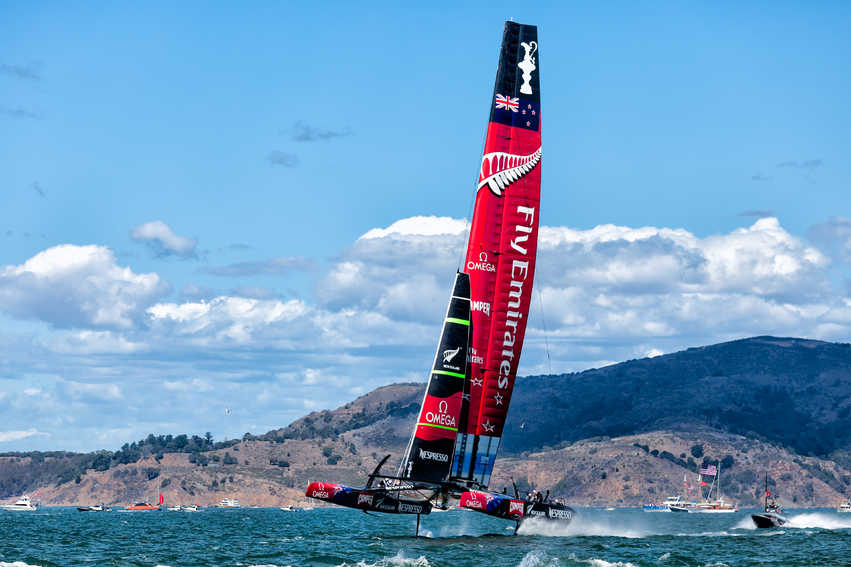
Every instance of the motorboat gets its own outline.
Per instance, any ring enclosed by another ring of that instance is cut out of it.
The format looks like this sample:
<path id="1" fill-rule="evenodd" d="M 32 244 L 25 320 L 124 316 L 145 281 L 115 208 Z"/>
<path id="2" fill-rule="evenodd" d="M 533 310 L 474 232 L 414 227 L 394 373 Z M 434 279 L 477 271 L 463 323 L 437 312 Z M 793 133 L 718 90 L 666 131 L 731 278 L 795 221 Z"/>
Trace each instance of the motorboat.
<path id="1" fill-rule="evenodd" d="M 783 511 L 778 507 L 773 509 L 766 507 L 765 512 L 760 514 L 752 514 L 751 517 L 757 528 L 770 528 L 779 527 L 787 523 L 788 520 L 779 513 Z"/>
<path id="2" fill-rule="evenodd" d="M 130 506 L 125 507 L 125 510 L 132 511 L 157 511 L 162 509 L 159 505 L 153 505 L 149 503 L 145 502 L 138 502 Z"/>
<path id="3" fill-rule="evenodd" d="M 182 509 L 183 508 L 179 505 L 173 505 L 175 506 L 171 506 L 167 507 L 167 510 L 170 511 L 181 511 Z"/>
<path id="4" fill-rule="evenodd" d="M 223 498 L 218 505 L 218 507 L 223 508 L 240 508 L 239 499 L 229 498 Z"/>
<path id="5" fill-rule="evenodd" d="M 685 505 L 680 496 L 669 496 L 662 504 L 647 504 L 642 507 L 643 511 L 648 512 L 671 512 L 673 507 L 680 507 Z"/>
<path id="6" fill-rule="evenodd" d="M 106 507 L 102 505 L 86 506 L 77 506 L 77 510 L 81 512 L 95 512 L 110 511 L 110 508 Z"/>
<path id="7" fill-rule="evenodd" d="M 768 489 L 767 474 L 765 475 L 765 489 L 764 512 L 760 514 L 752 514 L 751 517 L 757 528 L 770 528 L 779 527 L 787 523 L 788 520 L 782 516 L 782 509 Z"/>
<path id="8" fill-rule="evenodd" d="M 294 512 L 298 512 L 302 511 L 302 508 L 289 505 L 288 506 L 284 506 L 280 508 L 283 511 Z"/>
<path id="9" fill-rule="evenodd" d="M 186 506 L 182 506 L 182 511 L 187 512 L 198 512 L 200 508 L 196 505 L 188 505 Z"/>
<path id="10" fill-rule="evenodd" d="M 0 505 L 0 509 L 11 511 L 36 511 L 37 507 L 31 500 L 29 496 L 25 495 L 17 500 L 14 504 L 6 504 Z"/>
<path id="11" fill-rule="evenodd" d="M 837 512 L 840 513 L 851 513 L 851 500 L 850 500 L 843 503 L 837 508 Z"/>

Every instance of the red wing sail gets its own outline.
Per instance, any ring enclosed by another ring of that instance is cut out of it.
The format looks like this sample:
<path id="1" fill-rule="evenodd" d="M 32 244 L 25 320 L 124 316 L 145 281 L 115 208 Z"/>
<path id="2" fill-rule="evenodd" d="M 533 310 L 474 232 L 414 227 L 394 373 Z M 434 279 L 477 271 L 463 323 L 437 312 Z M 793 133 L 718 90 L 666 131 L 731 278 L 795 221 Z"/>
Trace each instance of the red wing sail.
<path id="1" fill-rule="evenodd" d="M 470 397 L 465 430 L 459 433 L 456 443 L 453 476 L 487 487 L 505 422 L 522 347 L 530 301 L 535 265 L 538 230 L 541 170 L 541 149 L 539 63 L 536 27 L 506 21 L 490 116 L 464 270 L 470 275 L 472 318 L 470 353 Z"/>
<path id="2" fill-rule="evenodd" d="M 438 482 L 446 480 L 449 475 L 453 456 L 453 449 L 458 432 L 467 370 L 466 354 L 469 343 L 470 313 L 470 289 L 469 276 L 460 271 L 456 276 L 432 369 L 416 426 L 405 456 L 400 466 L 399 476 L 421 481 Z"/>

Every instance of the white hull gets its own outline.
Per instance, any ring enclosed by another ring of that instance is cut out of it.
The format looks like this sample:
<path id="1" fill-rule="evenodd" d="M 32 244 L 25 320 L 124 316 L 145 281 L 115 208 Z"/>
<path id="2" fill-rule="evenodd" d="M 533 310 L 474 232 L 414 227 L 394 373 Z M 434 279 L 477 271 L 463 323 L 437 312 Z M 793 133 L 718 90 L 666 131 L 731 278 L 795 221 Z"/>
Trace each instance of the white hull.
<path id="1" fill-rule="evenodd" d="M 37 508 L 32 502 L 28 496 L 22 496 L 18 501 L 13 504 L 8 504 L 0 505 L 0 509 L 7 511 L 36 511 Z"/>

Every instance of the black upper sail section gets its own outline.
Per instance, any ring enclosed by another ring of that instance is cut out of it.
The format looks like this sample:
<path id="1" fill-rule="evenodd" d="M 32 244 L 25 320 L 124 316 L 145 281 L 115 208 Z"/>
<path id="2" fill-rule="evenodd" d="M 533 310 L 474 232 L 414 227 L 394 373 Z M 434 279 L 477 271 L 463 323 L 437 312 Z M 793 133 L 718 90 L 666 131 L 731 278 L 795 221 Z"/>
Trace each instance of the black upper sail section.
<path id="1" fill-rule="evenodd" d="M 540 104 L 539 65 L 537 34 L 536 26 L 525 25 L 506 21 L 504 32 L 494 91 L 494 97 L 491 108 L 490 121 L 512 126 L 539 131 Z"/>
<path id="2" fill-rule="evenodd" d="M 456 276 L 425 394 L 415 429 L 404 458 L 400 466 L 400 475 L 413 480 L 432 482 L 442 482 L 448 477 L 452 461 L 454 445 L 459 427 L 468 372 L 467 354 L 469 343 L 470 315 L 470 282 L 467 273 L 458 272 Z"/>

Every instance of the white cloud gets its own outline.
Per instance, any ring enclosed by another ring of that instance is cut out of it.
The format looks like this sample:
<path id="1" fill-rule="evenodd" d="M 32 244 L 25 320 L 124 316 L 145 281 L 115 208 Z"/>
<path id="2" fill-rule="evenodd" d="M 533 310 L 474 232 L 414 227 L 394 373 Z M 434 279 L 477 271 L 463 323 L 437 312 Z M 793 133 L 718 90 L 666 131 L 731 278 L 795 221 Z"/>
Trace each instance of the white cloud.
<path id="1" fill-rule="evenodd" d="M 48 435 L 33 428 L 25 430 L 18 430 L 0 431 L 0 442 L 7 442 L 20 440 L 36 436 Z"/>
<path id="2" fill-rule="evenodd" d="M 198 241 L 176 234 L 169 225 L 162 221 L 158 220 L 144 223 L 133 228 L 130 234 L 132 239 L 147 244 L 159 255 L 164 256 L 173 255 L 185 258 L 192 258 L 197 257 L 196 249 Z"/>
<path id="3" fill-rule="evenodd" d="M 141 312 L 169 289 L 167 283 L 154 273 L 136 274 L 131 269 L 117 265 L 112 251 L 108 247 L 94 245 L 82 246 L 66 244 L 46 249 L 20 265 L 8 265 L 0 268 L 0 309 L 18 318 L 43 320 L 57 327 L 106 327 L 129 328 Z"/>
<path id="4" fill-rule="evenodd" d="M 534 366 L 545 328 L 553 340 L 594 341 L 604 349 L 585 360 L 609 360 L 670 350 L 680 344 L 698 340 L 712 341 L 755 334 L 788 334 L 830 338 L 851 327 L 848 304 L 832 286 L 828 276 L 829 260 L 820 251 L 787 232 L 775 218 L 760 218 L 748 227 L 700 238 L 682 229 L 604 225 L 585 230 L 557 227 L 541 227 L 535 302 L 532 306 L 529 334 L 532 344 L 524 359 Z M 221 296 L 209 301 L 158 304 L 147 309 L 155 333 L 196 344 L 299 350 L 305 353 L 396 345 L 430 349 L 465 242 L 465 221 L 444 218 L 417 217 L 367 232 L 344 251 L 317 284 L 318 306 L 303 301 Z M 636 341 L 663 337 L 670 342 L 638 352 Z M 619 344 L 633 344 L 630 350 L 612 351 Z"/>
<path id="5" fill-rule="evenodd" d="M 346 403 L 353 395 L 392 382 L 426 379 L 453 278 L 466 244 L 465 221 L 420 216 L 367 232 L 339 254 L 315 284 L 315 299 L 287 299 L 251 292 L 184 294 L 184 299 L 164 300 L 165 283 L 155 274 L 140 275 L 116 265 L 111 251 L 100 247 L 70 247 L 55 258 L 35 257 L 21 266 L 0 267 L 0 307 L 20 317 L 38 317 L 60 326 L 85 328 L 56 332 L 38 341 L 14 335 L 0 339 L 0 376 L 28 376 L 43 390 L 36 405 L 22 394 L 15 397 L 6 421 L 8 429 L 52 431 L 55 443 L 60 430 L 79 431 L 126 427 L 138 434 L 213 431 L 217 437 L 244 434 L 249 423 L 288 423 L 308 410 Z M 831 265 L 826 255 L 784 229 L 775 218 L 762 218 L 743 228 L 702 238 L 682 229 L 604 225 L 585 230 L 542 226 L 534 294 L 520 374 L 571 371 L 747 336 L 767 334 L 846 340 L 851 331 L 851 298 L 832 284 Z M 70 404 L 97 410 L 62 414 Z M 28 399 L 28 411 L 17 408 Z M 39 312 L 37 303 L 52 305 Z"/>
<path id="6" fill-rule="evenodd" d="M 375 228 L 368 231 L 359 238 L 368 239 L 389 237 L 420 236 L 455 235 L 463 234 L 467 229 L 469 224 L 465 221 L 448 217 L 416 216 L 396 221 L 386 228 Z"/>
<path id="7" fill-rule="evenodd" d="M 349 248 L 343 252 L 339 259 L 319 281 L 316 287 L 316 296 L 323 307 L 334 309 L 355 308 L 379 312 L 395 319 L 437 321 L 443 313 L 433 310 L 434 305 L 445 301 L 451 288 L 455 270 L 463 260 L 462 251 L 466 241 L 466 221 L 443 217 L 414 217 L 396 222 L 386 229 L 373 229 L 364 234 Z"/>

